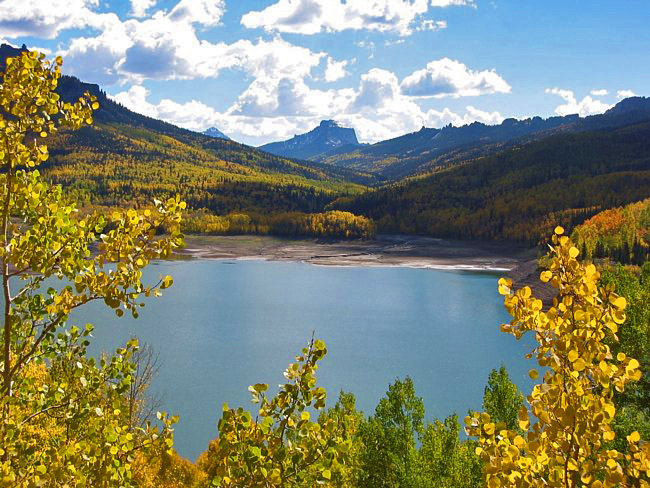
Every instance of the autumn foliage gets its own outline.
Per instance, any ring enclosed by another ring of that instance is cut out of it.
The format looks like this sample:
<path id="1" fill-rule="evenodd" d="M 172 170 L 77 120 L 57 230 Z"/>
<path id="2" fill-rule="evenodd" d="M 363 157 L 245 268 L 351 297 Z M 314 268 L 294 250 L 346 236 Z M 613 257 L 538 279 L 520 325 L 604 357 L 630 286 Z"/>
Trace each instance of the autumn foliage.
<path id="1" fill-rule="evenodd" d="M 161 277 L 157 283 L 142 283 L 142 270 L 151 260 L 167 257 L 181 242 L 180 213 L 185 204 L 177 198 L 154 202 L 156 212 L 114 211 L 108 216 L 95 214 L 83 218 L 59 187 L 49 185 L 35 168 L 48 159 L 50 153 L 41 140 L 62 129 L 74 130 L 93 122 L 92 112 L 98 108 L 97 100 L 89 94 L 72 103 L 63 101 L 56 92 L 62 59 L 50 63 L 34 52 L 7 59 L 0 90 L 0 271 L 3 308 L 0 367 L 0 487 L 133 486 L 133 465 L 136 455 L 148 455 L 170 449 L 173 442 L 173 419 L 159 412 L 159 425 L 130 426 L 128 392 L 136 368 L 132 357 L 139 347 L 135 339 L 115 351 L 115 355 L 97 360 L 86 355 L 93 326 L 80 329 L 67 322 L 72 311 L 92 301 L 102 301 L 119 316 L 127 312 L 137 317 L 142 295 L 158 294 L 173 283 L 170 277 Z M 163 225 L 173 231 L 167 238 L 156 238 L 156 230 Z"/>
<path id="2" fill-rule="evenodd" d="M 607 257 L 626 264 L 632 263 L 640 265 L 650 257 L 650 198 L 623 207 L 619 207 L 602 211 L 575 228 L 572 234 L 572 238 L 587 257 L 602 258 Z"/>
<path id="3" fill-rule="evenodd" d="M 499 290 L 505 297 L 505 307 L 514 320 L 502 326 L 502 330 L 519 338 L 528 331 L 534 333 L 538 345 L 529 356 L 535 357 L 544 374 L 527 399 L 531 409 L 524 407 L 519 412 L 519 426 L 524 434 L 508 428 L 502 423 L 494 423 L 487 413 L 475 414 L 465 419 L 468 433 L 479 438 L 480 444 L 476 451 L 482 457 L 488 487 L 510 486 L 523 487 L 650 487 L 650 443 L 641 440 L 636 430 L 626 437 L 627 450 L 621 453 L 610 446 L 615 437 L 612 425 L 616 412 L 613 396 L 641 377 L 638 361 L 621 353 L 614 356 L 604 340 L 609 337 L 616 339 L 619 326 L 625 322 L 626 299 L 615 293 L 612 286 L 599 286 L 599 273 L 593 264 L 583 264 L 577 260 L 579 251 L 559 226 L 552 239 L 551 262 L 549 269 L 541 273 L 540 279 L 551 284 L 558 292 L 551 307 L 546 311 L 542 301 L 532 296 L 529 286 L 513 292 L 510 280 L 500 279 Z M 537 379 L 539 372 L 531 369 L 530 378 Z"/>

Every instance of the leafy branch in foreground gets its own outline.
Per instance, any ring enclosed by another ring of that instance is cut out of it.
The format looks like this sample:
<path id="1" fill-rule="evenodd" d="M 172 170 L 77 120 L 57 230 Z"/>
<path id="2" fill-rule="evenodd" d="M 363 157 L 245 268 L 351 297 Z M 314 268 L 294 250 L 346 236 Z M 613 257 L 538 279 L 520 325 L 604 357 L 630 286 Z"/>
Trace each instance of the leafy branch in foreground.
<path id="1" fill-rule="evenodd" d="M 327 352 L 324 342 L 313 339 L 296 359 L 296 363 L 290 364 L 284 374 L 288 382 L 282 385 L 276 396 L 269 398 L 266 393 L 269 385 L 257 384 L 250 387 L 253 402 L 261 404 L 256 418 L 242 408 L 231 409 L 224 405 L 223 415 L 219 423 L 219 437 L 211 443 L 202 463 L 212 486 L 233 487 L 315 486 L 316 484 L 338 486 L 335 474 L 340 474 L 340 467 L 350 462 L 354 420 L 348 414 L 323 416 L 318 422 L 311 421 L 310 408 L 321 409 L 325 408 L 326 390 L 316 386 L 315 372 L 319 362 Z"/>
<path id="2" fill-rule="evenodd" d="M 616 435 L 612 427 L 616 411 L 614 400 L 615 392 L 623 392 L 627 384 L 639 380 L 641 376 L 638 361 L 621 352 L 614 356 L 605 341 L 607 337 L 616 340 L 619 327 L 625 320 L 626 299 L 614 293 L 613 286 L 599 286 L 600 274 L 593 264 L 583 264 L 577 260 L 579 252 L 561 227 L 557 227 L 552 242 L 550 268 L 541 273 L 541 280 L 552 284 L 558 293 L 551 308 L 545 311 L 542 301 L 533 297 L 528 286 L 513 293 L 511 280 L 499 280 L 499 292 L 505 296 L 505 307 L 514 320 L 502 326 L 502 330 L 519 338 L 526 332 L 534 332 L 538 345 L 528 358 L 536 357 L 540 367 L 545 368 L 543 379 L 527 398 L 530 408 L 522 407 L 518 414 L 519 426 L 524 433 L 510 429 L 502 422 L 494 423 L 488 413 L 475 414 L 465 418 L 468 434 L 478 437 L 480 445 L 476 450 L 483 460 L 488 487 L 508 486 L 523 487 L 646 487 L 650 486 L 650 443 L 641 440 L 638 431 L 627 435 L 626 452 L 619 452 L 611 447 Z M 530 378 L 537 379 L 539 372 L 531 369 Z M 530 419 L 530 412 L 537 420 L 533 424 Z"/>
<path id="3" fill-rule="evenodd" d="M 33 51 L 7 60 L 0 90 L 0 268 L 3 310 L 0 367 L 2 375 L 0 394 L 0 486 L 132 486 L 131 466 L 136 452 L 172 448 L 172 419 L 159 413 L 162 429 L 149 425 L 129 426 L 127 393 L 135 372 L 133 357 L 139 346 L 132 340 L 114 356 L 97 362 L 85 354 L 92 328 L 88 325 L 83 331 L 66 325 L 72 311 L 90 302 L 101 300 L 121 317 L 126 310 L 137 318 L 140 298 L 171 286 L 172 278 L 163 277 L 151 287 L 142 283 L 142 270 L 150 260 L 167 257 L 183 240 L 178 228 L 184 204 L 178 197 L 155 203 L 155 211 L 115 211 L 108 217 L 96 215 L 80 219 L 76 206 L 65 198 L 60 187 L 47 185 L 35 167 L 48 158 L 47 147 L 37 142 L 62 128 L 74 130 L 92 122 L 92 112 L 100 107 L 95 98 L 87 94 L 74 103 L 63 102 L 56 93 L 62 60 L 58 57 L 53 65 Z M 163 227 L 172 230 L 169 237 L 157 239 L 156 230 Z"/>

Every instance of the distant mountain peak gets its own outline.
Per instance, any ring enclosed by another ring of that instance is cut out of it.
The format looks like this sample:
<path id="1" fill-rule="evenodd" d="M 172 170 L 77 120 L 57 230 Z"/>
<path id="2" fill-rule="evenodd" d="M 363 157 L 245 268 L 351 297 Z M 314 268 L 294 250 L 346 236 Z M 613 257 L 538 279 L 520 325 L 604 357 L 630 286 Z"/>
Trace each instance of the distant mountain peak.
<path id="1" fill-rule="evenodd" d="M 231 138 L 226 135 L 217 128 L 215 127 L 211 127 L 202 132 L 204 133 L 203 134 L 208 136 L 211 137 L 220 139 L 231 140 Z"/>
<path id="2" fill-rule="evenodd" d="M 317 156 L 345 146 L 352 148 L 360 145 L 357 138 L 355 130 L 351 128 L 342 127 L 338 122 L 332 119 L 329 119 L 321 121 L 317 127 L 306 133 L 296 135 L 292 138 L 288 140 L 266 144 L 259 148 L 274 154 L 287 157 L 301 159 L 311 159 Z"/>

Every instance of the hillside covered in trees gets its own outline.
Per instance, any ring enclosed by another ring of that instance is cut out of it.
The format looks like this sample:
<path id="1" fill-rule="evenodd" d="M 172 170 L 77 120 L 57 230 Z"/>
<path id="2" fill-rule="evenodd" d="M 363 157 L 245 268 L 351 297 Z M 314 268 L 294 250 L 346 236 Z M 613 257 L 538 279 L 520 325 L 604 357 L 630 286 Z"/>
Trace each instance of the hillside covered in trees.
<path id="1" fill-rule="evenodd" d="M 331 206 L 366 216 L 376 220 L 379 232 L 422 234 L 443 237 L 474 239 L 511 239 L 535 244 L 559 223 L 572 227 L 602 210 L 641 200 L 650 196 L 650 121 L 616 129 L 556 135 L 507 150 L 494 156 L 478 158 L 457 166 L 388 186 L 359 196 L 351 200 L 340 200 Z"/>
<path id="2" fill-rule="evenodd" d="M 602 258 L 609 257 L 620 263 L 642 265 L 650 256 L 650 198 L 642 201 L 620 207 L 605 210 L 588 219 L 574 229 L 572 237 L 581 248 L 585 257 Z"/>

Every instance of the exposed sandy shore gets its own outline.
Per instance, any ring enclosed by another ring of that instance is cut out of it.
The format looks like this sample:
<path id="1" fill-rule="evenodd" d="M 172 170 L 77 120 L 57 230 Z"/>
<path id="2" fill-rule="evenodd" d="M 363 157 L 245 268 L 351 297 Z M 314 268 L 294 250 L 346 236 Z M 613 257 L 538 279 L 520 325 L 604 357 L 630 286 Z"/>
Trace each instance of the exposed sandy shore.
<path id="1" fill-rule="evenodd" d="M 382 236 L 370 241 L 342 241 L 307 239 L 300 240 L 261 236 L 186 236 L 186 248 L 177 253 L 183 256 L 204 259 L 259 259 L 281 261 L 298 261 L 318 265 L 341 266 L 400 266 L 418 268 L 508 271 L 535 257 L 535 251 L 508 243 L 456 241 L 414 236 Z"/>

